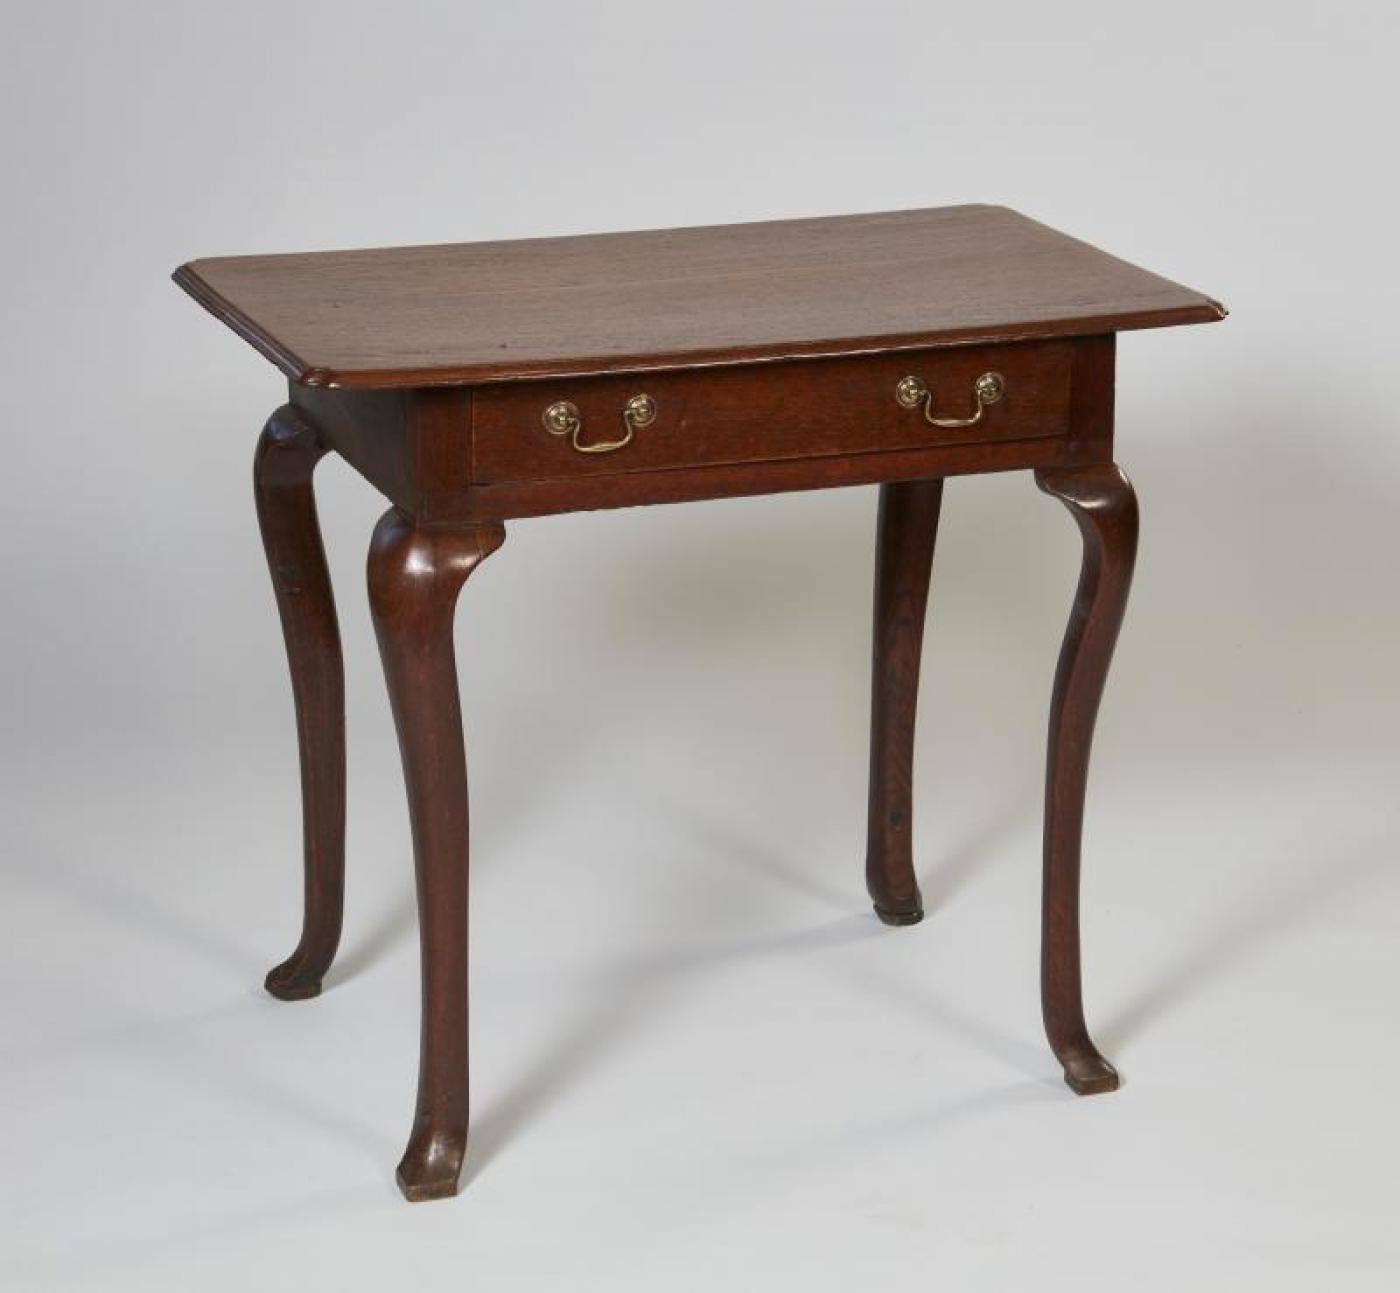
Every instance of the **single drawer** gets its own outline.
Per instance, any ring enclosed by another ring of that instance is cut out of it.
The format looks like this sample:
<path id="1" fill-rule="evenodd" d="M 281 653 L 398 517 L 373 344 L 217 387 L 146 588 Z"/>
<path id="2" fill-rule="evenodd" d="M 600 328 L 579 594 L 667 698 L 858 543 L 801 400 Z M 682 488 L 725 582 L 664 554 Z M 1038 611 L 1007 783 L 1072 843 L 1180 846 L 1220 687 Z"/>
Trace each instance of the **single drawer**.
<path id="1" fill-rule="evenodd" d="M 951 444 L 979 443 L 1060 436 L 1068 431 L 1074 347 L 1066 341 L 957 347 L 864 357 L 793 361 L 480 386 L 473 393 L 473 477 L 480 483 L 518 482 L 713 465 L 823 457 Z"/>

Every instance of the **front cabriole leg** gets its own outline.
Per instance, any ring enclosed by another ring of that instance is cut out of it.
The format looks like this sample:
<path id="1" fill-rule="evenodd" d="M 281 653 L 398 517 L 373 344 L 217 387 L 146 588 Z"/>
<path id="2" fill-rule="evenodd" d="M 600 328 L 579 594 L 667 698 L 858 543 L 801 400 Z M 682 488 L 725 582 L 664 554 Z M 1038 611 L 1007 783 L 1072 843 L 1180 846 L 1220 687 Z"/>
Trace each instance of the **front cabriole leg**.
<path id="1" fill-rule="evenodd" d="M 1048 1039 L 1065 1072 L 1066 1083 L 1079 1095 L 1113 1091 L 1120 1084 L 1116 1070 L 1098 1051 L 1088 1033 L 1083 1014 L 1079 915 L 1081 846 L 1087 772 L 1097 712 L 1129 592 L 1138 538 L 1138 507 L 1132 486 L 1117 465 L 1037 470 L 1039 489 L 1062 500 L 1074 518 L 1084 539 L 1081 574 L 1058 665 L 1050 714 L 1044 833 L 1044 876 L 1042 924 L 1042 1006 Z"/>
<path id="2" fill-rule="evenodd" d="M 317 996 L 337 948 L 342 926 L 345 837 L 345 757 L 343 664 L 336 612 L 316 511 L 312 483 L 313 469 L 326 451 L 311 424 L 293 406 L 283 406 L 268 421 L 257 445 L 254 469 L 255 498 L 261 534 L 281 620 L 292 682 L 298 735 L 303 815 L 304 889 L 303 930 L 295 952 L 266 975 L 266 990 L 285 1001 Z"/>
<path id="3" fill-rule="evenodd" d="M 422 1010 L 419 1087 L 413 1130 L 396 1176 L 403 1192 L 411 1202 L 455 1195 L 466 1151 L 468 1111 L 468 814 L 466 769 L 452 627 L 458 593 L 473 569 L 505 540 L 500 524 L 455 530 L 419 529 L 405 512 L 391 508 L 375 528 L 368 560 L 369 598 L 402 756 L 414 850 L 421 944 Z"/>

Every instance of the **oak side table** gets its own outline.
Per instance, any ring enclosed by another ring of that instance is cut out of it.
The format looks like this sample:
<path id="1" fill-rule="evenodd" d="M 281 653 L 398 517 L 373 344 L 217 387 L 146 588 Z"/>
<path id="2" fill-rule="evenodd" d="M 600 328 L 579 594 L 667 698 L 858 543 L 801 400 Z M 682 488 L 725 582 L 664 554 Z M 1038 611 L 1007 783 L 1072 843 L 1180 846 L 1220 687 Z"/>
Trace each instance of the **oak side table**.
<path id="1" fill-rule="evenodd" d="M 1081 831 L 1088 761 L 1097 710 L 1129 590 L 1138 530 L 1136 496 L 1112 455 L 1115 335 L 1122 330 L 1220 320 L 1221 305 L 1001 207 L 969 207 L 543 240 L 199 260 L 180 267 L 174 281 L 287 374 L 291 397 L 267 422 L 255 453 L 255 500 L 290 664 L 297 719 L 304 817 L 305 925 L 295 952 L 267 975 L 267 990 L 286 1001 L 316 996 L 337 947 L 342 921 L 345 802 L 343 675 L 338 626 L 311 486 L 315 463 L 334 449 L 391 501 L 369 542 L 368 593 L 400 744 L 413 835 L 422 959 L 422 1033 L 417 1111 L 397 1179 L 411 1201 L 454 1195 L 465 1157 L 468 1116 L 468 796 L 452 629 L 455 603 L 466 578 L 505 541 L 504 521 L 555 513 L 859 484 L 880 484 L 874 589 L 871 750 L 866 881 L 877 915 L 888 925 L 913 925 L 924 914 L 911 857 L 911 770 L 922 633 L 944 477 L 1024 469 L 1069 509 L 1083 536 L 1083 564 L 1051 698 L 1045 814 L 1041 981 L 1045 1030 L 1071 1089 L 1082 1095 L 1113 1090 L 1119 1077 L 1088 1036 L 1082 1010 L 1078 915 Z"/>

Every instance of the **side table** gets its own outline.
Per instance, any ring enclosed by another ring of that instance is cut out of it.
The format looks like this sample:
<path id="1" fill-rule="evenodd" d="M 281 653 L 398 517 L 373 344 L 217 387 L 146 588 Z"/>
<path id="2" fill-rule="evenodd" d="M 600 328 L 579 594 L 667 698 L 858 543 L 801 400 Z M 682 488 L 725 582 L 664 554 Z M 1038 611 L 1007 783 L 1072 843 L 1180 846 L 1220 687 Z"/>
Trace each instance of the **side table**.
<path id="1" fill-rule="evenodd" d="M 335 450 L 391 501 L 369 544 L 368 593 L 400 744 L 414 845 L 422 955 L 422 1032 L 417 1112 L 397 1180 L 412 1201 L 455 1194 L 466 1152 L 468 1113 L 468 822 L 466 769 L 452 631 L 457 596 L 470 574 L 505 541 L 504 521 L 560 512 L 879 483 L 866 884 L 880 920 L 913 925 L 924 914 L 911 856 L 913 742 L 923 626 L 944 478 L 1024 468 L 1070 511 L 1083 537 L 1083 564 L 1051 700 L 1044 834 L 1042 997 L 1046 1032 L 1071 1088 L 1082 1095 L 1114 1090 L 1119 1077 L 1091 1040 L 1082 1011 L 1079 936 L 1080 846 L 1087 770 L 1096 714 L 1129 590 L 1139 526 L 1135 493 L 1113 459 L 1114 351 L 1118 331 L 1222 319 L 1220 304 L 1000 207 L 967 206 L 886 214 L 540 240 L 198 260 L 176 270 L 175 282 L 287 374 L 291 398 L 267 422 L 254 458 L 257 511 L 286 643 L 296 708 L 304 816 L 305 921 L 298 948 L 266 977 L 269 992 L 288 1001 L 318 995 L 341 935 L 345 834 L 344 686 L 338 626 L 311 486 L 315 463 Z"/>

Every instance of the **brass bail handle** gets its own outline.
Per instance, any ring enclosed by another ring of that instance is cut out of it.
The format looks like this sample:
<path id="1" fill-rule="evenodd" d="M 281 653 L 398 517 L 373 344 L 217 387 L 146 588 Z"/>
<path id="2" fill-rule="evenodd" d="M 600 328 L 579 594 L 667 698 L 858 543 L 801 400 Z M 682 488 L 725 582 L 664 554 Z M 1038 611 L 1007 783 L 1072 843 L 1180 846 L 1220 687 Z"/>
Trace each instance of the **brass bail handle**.
<path id="1" fill-rule="evenodd" d="M 569 436 L 572 447 L 580 453 L 593 454 L 617 451 L 631 443 L 636 429 L 648 426 L 655 421 L 657 411 L 655 402 L 651 396 L 641 393 L 630 398 L 621 412 L 626 432 L 620 439 L 585 444 L 580 440 L 584 423 L 577 406 L 569 401 L 556 401 L 543 411 L 542 424 L 549 433 L 558 436 Z"/>
<path id="2" fill-rule="evenodd" d="M 912 409 L 922 405 L 925 419 L 929 424 L 939 428 L 956 429 L 972 427 L 981 422 L 986 408 L 1002 400 L 1006 389 L 1005 379 L 998 373 L 986 372 L 977 378 L 973 386 L 975 410 L 971 416 L 959 418 L 937 418 L 932 413 L 933 393 L 922 379 L 916 376 L 906 376 L 897 383 L 895 393 L 896 400 L 904 408 Z"/>

